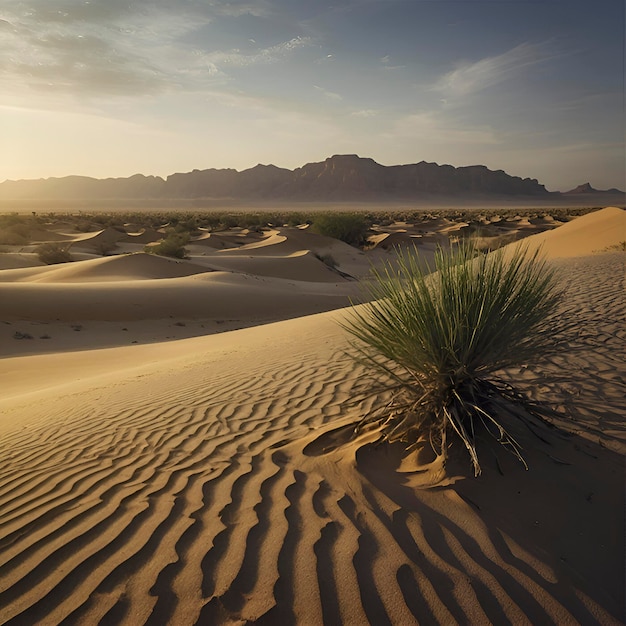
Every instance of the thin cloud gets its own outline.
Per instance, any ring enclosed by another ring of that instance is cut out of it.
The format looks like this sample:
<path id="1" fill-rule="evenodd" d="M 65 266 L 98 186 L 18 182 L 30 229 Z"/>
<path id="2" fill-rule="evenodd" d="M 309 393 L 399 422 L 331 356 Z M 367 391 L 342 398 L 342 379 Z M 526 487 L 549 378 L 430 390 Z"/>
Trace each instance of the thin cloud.
<path id="1" fill-rule="evenodd" d="M 27 0 L 16 5 L 13 14 L 29 20 L 48 24 L 53 23 L 70 23 L 77 22 L 97 24 L 125 23 L 131 16 L 135 17 L 157 13 L 169 13 L 173 16 L 183 15 L 203 21 L 218 16 L 231 16 L 252 15 L 260 17 L 270 14 L 273 10 L 269 0 L 256 0 L 252 2 L 245 0 L 176 0 L 175 4 L 168 0 L 135 0 L 131 3 L 126 0 L 87 1 L 81 0 L 57 0 L 53 3 L 48 0 Z M 4 13 L 12 13 L 8 8 Z"/>
<path id="2" fill-rule="evenodd" d="M 487 57 L 472 63 L 461 63 L 453 70 L 442 76 L 435 84 L 432 89 L 446 95 L 448 97 L 470 95 L 498 84 L 515 76 L 524 69 L 538 64 L 556 55 L 550 44 L 542 43 L 523 43 L 499 55 Z"/>
<path id="3" fill-rule="evenodd" d="M 342 101 L 343 97 L 339 94 L 328 90 L 320 86 L 314 85 L 314 88 L 319 92 L 327 99 L 331 101 Z"/>
<path id="4" fill-rule="evenodd" d="M 354 117 L 361 118 L 370 118 L 375 116 L 378 115 L 378 111 L 377 111 L 373 109 L 365 109 L 361 110 L 353 111 L 350 115 Z"/>
<path id="5" fill-rule="evenodd" d="M 3 38 L 0 44 L 0 56 L 4 59 L 0 64 L 0 80 L 6 85 L 3 89 L 5 93 L 19 88 L 87 93 L 132 94 L 150 93 L 157 91 L 166 78 L 163 71 L 149 59 L 126 53 L 125 46 L 115 44 L 119 43 L 91 33 L 81 34 L 60 29 L 40 34 L 35 29 L 17 28 L 11 36 Z"/>
<path id="6" fill-rule="evenodd" d="M 392 71 L 402 69 L 406 67 L 403 65 L 391 65 L 392 59 L 390 55 L 385 55 L 379 59 L 382 69 L 386 71 Z"/>
<path id="7" fill-rule="evenodd" d="M 190 45 L 188 37 L 222 16 L 265 15 L 271 8 L 267 2 L 257 2 L 182 0 L 174 4 L 168 2 L 140 0 L 132 3 L 120 0 L 108 0 L 104 2 L 80 2 L 76 0 L 62 0 L 51 6 L 48 0 L 30 0 L 4 10 L 0 27 L 0 92 L 7 98 L 32 91 L 65 93 L 78 96 L 82 99 L 92 96 L 134 96 L 178 89 L 198 90 L 228 80 L 224 68 L 278 62 L 296 49 L 309 45 L 309 38 L 297 37 L 248 54 L 237 50 L 223 52 L 208 50 L 201 44 Z"/>
<path id="8" fill-rule="evenodd" d="M 262 49 L 249 53 L 245 53 L 238 49 L 234 49 L 230 51 L 218 51 L 205 55 L 205 59 L 216 66 L 244 67 L 262 64 L 271 64 L 279 61 L 297 49 L 311 45 L 311 38 L 298 36 L 289 40 L 264 49 Z"/>

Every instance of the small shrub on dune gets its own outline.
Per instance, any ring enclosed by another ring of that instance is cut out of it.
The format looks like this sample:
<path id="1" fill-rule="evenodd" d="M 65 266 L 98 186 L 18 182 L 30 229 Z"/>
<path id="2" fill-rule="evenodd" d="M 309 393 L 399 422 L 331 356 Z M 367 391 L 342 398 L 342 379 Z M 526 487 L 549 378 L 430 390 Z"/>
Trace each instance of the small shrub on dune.
<path id="1" fill-rule="evenodd" d="M 316 214 L 313 218 L 312 230 L 316 233 L 335 238 L 354 246 L 362 245 L 365 242 L 366 234 L 369 228 L 369 223 L 364 215 L 356 213 L 323 213 Z"/>
<path id="2" fill-rule="evenodd" d="M 118 246 L 115 242 L 103 241 L 99 241 L 94 246 L 94 251 L 98 254 L 102 256 L 106 256 L 111 254 L 115 250 L 116 250 Z"/>
<path id="3" fill-rule="evenodd" d="M 175 225 L 174 230 L 178 233 L 185 233 L 189 235 L 194 235 L 198 233 L 198 227 L 197 220 L 191 217 L 184 220 L 181 220 Z"/>
<path id="4" fill-rule="evenodd" d="M 315 256 L 327 266 L 334 269 L 337 268 L 338 264 L 334 257 L 330 253 L 318 254 L 316 252 Z"/>
<path id="5" fill-rule="evenodd" d="M 354 309 L 344 326 L 358 341 L 354 343 L 356 359 L 373 369 L 382 385 L 394 391 L 393 400 L 382 416 L 370 417 L 381 422 L 383 435 L 387 441 L 403 440 L 410 445 L 421 437 L 429 438 L 435 450 L 446 458 L 449 437 L 460 439 L 469 453 L 475 474 L 481 473 L 476 445 L 479 432 L 489 432 L 523 462 L 520 447 L 507 430 L 507 419 L 526 419 L 527 412 L 514 409 L 520 401 L 531 412 L 530 403 L 513 387 L 496 376 L 500 369 L 535 361 L 553 348 L 550 319 L 560 299 L 552 272 L 538 256 L 519 246 L 512 252 L 500 250 L 485 255 L 478 254 L 471 242 L 464 242 L 454 251 L 439 250 L 435 259 L 435 273 L 421 270 L 416 253 L 398 253 L 397 266 L 390 264 L 376 274 L 367 292 L 370 301 Z"/>
<path id="6" fill-rule="evenodd" d="M 233 214 L 229 214 L 231 215 L 226 215 L 222 216 L 221 220 L 221 224 L 224 228 L 229 229 L 235 228 L 240 226 L 240 216 Z"/>
<path id="7" fill-rule="evenodd" d="M 144 248 L 145 252 L 162 256 L 182 259 L 186 258 L 187 251 L 185 246 L 189 241 L 189 235 L 185 233 L 180 233 L 172 232 L 164 239 L 153 245 L 149 245 Z"/>
<path id="8" fill-rule="evenodd" d="M 48 265 L 61 263 L 72 262 L 73 259 L 69 251 L 69 246 L 57 243 L 44 243 L 37 247 L 36 251 L 40 261 Z"/>

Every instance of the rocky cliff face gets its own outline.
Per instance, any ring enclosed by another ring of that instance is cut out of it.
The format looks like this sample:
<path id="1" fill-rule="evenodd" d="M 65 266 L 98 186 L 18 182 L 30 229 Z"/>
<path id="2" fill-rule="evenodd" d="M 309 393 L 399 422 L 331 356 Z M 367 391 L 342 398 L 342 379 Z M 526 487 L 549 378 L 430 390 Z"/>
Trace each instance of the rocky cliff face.
<path id="1" fill-rule="evenodd" d="M 48 198 L 53 199 L 100 198 L 221 198 L 253 200 L 331 201 L 411 199 L 430 194 L 455 195 L 541 196 L 549 193 L 537 180 L 510 176 L 501 170 L 493 171 L 481 165 L 456 168 L 452 166 L 423 162 L 408 165 L 384 166 L 369 158 L 361 158 L 356 155 L 335 155 L 322 162 L 307 164 L 292 171 L 271 165 L 261 165 L 239 172 L 233 169 L 212 169 L 173 174 L 165 180 L 159 177 L 136 175 L 132 177 L 101 180 L 77 176 L 33 181 L 6 181 L 0 185 L 0 199 Z"/>
<path id="2" fill-rule="evenodd" d="M 476 166 L 456 168 L 448 165 L 441 166 L 434 163 L 421 162 L 417 164 L 385 167 L 368 158 L 360 158 L 355 155 L 336 155 L 320 163 L 311 163 L 293 171 L 291 180 L 288 185 L 280 189 L 280 194 L 289 197 L 303 197 L 316 200 L 352 200 L 396 198 L 409 198 L 425 194 L 455 194 L 459 193 L 521 195 L 539 195 L 549 193 L 535 180 L 512 177 L 501 171 L 492 171 L 483 166 Z"/>

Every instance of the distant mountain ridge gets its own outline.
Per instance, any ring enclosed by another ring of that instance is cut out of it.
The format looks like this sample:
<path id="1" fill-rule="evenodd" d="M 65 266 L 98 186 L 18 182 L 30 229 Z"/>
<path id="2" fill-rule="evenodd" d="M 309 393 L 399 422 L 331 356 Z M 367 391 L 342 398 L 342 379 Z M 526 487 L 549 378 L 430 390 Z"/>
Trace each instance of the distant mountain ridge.
<path id="1" fill-rule="evenodd" d="M 409 200 L 427 196 L 518 197 L 542 198 L 554 195 L 535 179 L 512 176 L 501 170 L 491 170 L 482 165 L 456 167 L 422 161 L 416 164 L 384 166 L 369 158 L 362 158 L 356 155 L 335 155 L 322 162 L 309 163 L 293 170 L 260 164 L 242 171 L 231 169 L 209 169 L 169 175 L 166 179 L 138 174 L 130 177 L 99 179 L 77 176 L 31 180 L 7 181 L 0 184 L 0 200 L 42 201 L 105 200 L 153 200 L 166 204 L 177 199 L 223 199 L 245 201 L 292 201 L 297 202 Z"/>
<path id="2" fill-rule="evenodd" d="M 600 190 L 593 188 L 589 182 L 587 182 L 571 190 L 564 192 L 563 191 L 564 195 L 593 194 L 614 194 L 625 193 L 620 190 L 615 188 L 612 188 L 608 190 Z"/>

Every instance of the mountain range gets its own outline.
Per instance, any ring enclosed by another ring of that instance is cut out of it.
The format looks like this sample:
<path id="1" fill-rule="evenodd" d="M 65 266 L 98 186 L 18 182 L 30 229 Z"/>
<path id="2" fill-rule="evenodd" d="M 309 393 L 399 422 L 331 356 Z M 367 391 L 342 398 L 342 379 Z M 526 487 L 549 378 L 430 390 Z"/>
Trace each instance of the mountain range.
<path id="1" fill-rule="evenodd" d="M 190 200 L 199 205 L 206 201 L 279 202 L 301 202 L 406 201 L 440 197 L 481 198 L 516 198 L 541 201 L 556 196 L 535 179 L 512 176 L 501 170 L 491 170 L 482 165 L 456 167 L 422 161 L 415 164 L 384 166 L 369 158 L 362 158 L 356 155 L 335 155 L 322 162 L 310 163 L 293 170 L 260 164 L 242 171 L 231 169 L 210 169 L 174 174 L 164 178 L 139 174 L 126 178 L 100 179 L 78 176 L 32 180 L 6 181 L 0 184 L 0 201 L 5 204 L 14 200 L 21 204 L 29 201 L 54 203 L 79 201 L 116 204 L 122 201 L 141 201 L 165 206 L 180 200 Z M 619 190 L 600 192 L 587 183 L 565 194 L 621 194 Z"/>

